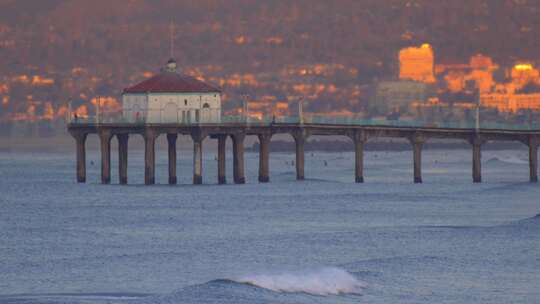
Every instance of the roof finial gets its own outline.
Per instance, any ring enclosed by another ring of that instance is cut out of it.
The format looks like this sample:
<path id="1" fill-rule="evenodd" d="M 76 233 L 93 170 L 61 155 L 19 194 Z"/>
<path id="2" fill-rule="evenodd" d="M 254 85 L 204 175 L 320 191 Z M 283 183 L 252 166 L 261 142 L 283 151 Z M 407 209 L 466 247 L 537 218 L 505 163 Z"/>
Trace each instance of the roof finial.
<path id="1" fill-rule="evenodd" d="M 175 60 L 171 58 L 172 59 L 169 59 L 166 65 L 165 71 L 170 72 L 176 72 L 177 66 L 177 64 Z"/>

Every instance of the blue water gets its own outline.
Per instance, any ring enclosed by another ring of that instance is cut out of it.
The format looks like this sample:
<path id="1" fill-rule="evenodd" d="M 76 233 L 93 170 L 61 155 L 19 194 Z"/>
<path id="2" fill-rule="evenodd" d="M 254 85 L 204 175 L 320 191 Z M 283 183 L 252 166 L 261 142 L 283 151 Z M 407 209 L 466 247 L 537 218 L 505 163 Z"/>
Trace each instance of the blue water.
<path id="1" fill-rule="evenodd" d="M 258 154 L 246 153 L 247 185 L 217 185 L 215 155 L 208 148 L 204 158 L 204 186 L 191 186 L 191 153 L 181 151 L 178 169 L 181 186 L 167 186 L 166 151 L 159 151 L 156 180 L 164 185 L 143 186 L 143 153 L 130 150 L 129 186 L 99 185 L 99 158 L 97 152 L 88 152 L 88 184 L 75 184 L 73 153 L 0 153 L 0 303 L 540 303 L 540 185 L 528 183 L 527 152 L 522 150 L 483 152 L 483 184 L 471 184 L 471 151 L 424 151 L 424 184 L 412 185 L 412 154 L 408 152 L 368 152 L 365 158 L 366 184 L 353 184 L 353 153 L 306 153 L 306 181 L 295 182 L 294 154 L 271 153 L 271 184 L 257 184 Z M 113 169 L 113 182 L 118 180 Z"/>

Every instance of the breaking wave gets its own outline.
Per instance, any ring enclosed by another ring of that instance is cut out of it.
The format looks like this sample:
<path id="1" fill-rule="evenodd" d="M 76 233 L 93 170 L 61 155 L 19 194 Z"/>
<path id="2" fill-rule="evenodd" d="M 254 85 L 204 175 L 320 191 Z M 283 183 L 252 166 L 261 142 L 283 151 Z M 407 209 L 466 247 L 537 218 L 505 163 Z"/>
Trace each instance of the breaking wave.
<path id="1" fill-rule="evenodd" d="M 243 276 L 232 280 L 238 283 L 247 284 L 277 292 L 304 293 L 322 296 L 348 294 L 361 294 L 363 289 L 367 287 L 365 283 L 360 281 L 342 268 L 323 268 L 318 270 L 305 272 L 287 272 L 272 274 L 259 274 Z"/>
<path id="2" fill-rule="evenodd" d="M 528 160 L 526 160 L 513 156 L 510 156 L 506 157 L 493 157 L 487 160 L 487 163 L 495 163 L 500 162 L 498 163 L 517 164 L 528 164 Z"/>

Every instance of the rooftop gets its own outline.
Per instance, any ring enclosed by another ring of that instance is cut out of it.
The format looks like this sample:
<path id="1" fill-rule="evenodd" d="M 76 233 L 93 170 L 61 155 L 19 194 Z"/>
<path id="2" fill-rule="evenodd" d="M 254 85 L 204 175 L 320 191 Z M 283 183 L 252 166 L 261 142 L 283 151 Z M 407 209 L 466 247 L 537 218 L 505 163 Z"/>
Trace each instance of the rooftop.
<path id="1" fill-rule="evenodd" d="M 193 77 L 181 74 L 176 71 L 176 63 L 171 59 L 167 64 L 167 68 L 160 73 L 148 79 L 128 88 L 124 89 L 123 94 L 130 93 L 221 93 L 220 89 L 199 80 Z"/>

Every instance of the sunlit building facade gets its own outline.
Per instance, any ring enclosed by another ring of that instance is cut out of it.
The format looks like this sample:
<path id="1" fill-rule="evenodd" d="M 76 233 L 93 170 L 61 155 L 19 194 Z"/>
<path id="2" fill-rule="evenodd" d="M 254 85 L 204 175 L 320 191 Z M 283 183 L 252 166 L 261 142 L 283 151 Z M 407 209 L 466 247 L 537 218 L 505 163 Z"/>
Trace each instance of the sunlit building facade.
<path id="1" fill-rule="evenodd" d="M 399 63 L 400 71 L 399 78 L 403 80 L 411 80 L 426 83 L 435 83 L 436 81 L 434 74 L 434 54 L 433 49 L 430 44 L 424 44 L 419 47 L 411 47 L 402 49 L 399 53 Z"/>
<path id="2" fill-rule="evenodd" d="M 489 93 L 480 95 L 481 105 L 488 108 L 496 108 L 500 112 L 506 112 L 515 113 L 521 110 L 540 110 L 540 93 L 528 94 L 521 94 L 499 93 Z"/>

